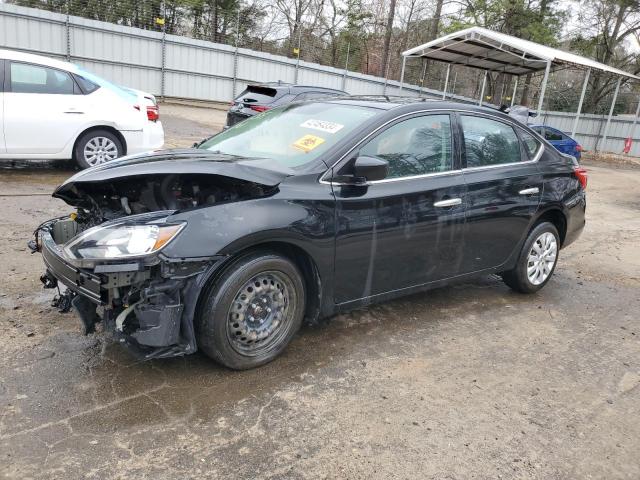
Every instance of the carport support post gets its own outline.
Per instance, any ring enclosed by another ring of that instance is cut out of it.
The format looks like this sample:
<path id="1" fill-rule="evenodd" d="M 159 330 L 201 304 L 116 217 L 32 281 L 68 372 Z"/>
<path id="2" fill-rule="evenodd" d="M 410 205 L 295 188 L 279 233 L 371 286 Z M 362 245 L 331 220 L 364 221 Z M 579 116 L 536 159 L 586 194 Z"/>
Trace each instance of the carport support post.
<path id="1" fill-rule="evenodd" d="M 513 92 L 511 100 L 511 105 L 509 106 L 513 107 L 514 105 L 519 80 L 519 76 L 516 76 L 515 81 Z"/>
<path id="2" fill-rule="evenodd" d="M 406 62 L 406 56 L 403 56 L 402 66 L 401 71 L 400 84 L 399 91 L 402 91 L 403 89 L 404 78 Z"/>
<path id="3" fill-rule="evenodd" d="M 486 87 L 487 71 L 484 72 L 484 73 L 482 85 L 480 93 L 478 105 L 481 106 L 483 101 L 485 88 Z"/>
<path id="4" fill-rule="evenodd" d="M 586 73 L 579 101 L 578 107 L 574 121 L 572 130 L 571 137 L 575 139 L 578 124 L 580 116 L 587 87 L 591 69 L 589 68 Z"/>
<path id="5" fill-rule="evenodd" d="M 610 109 L 604 131 L 602 142 L 602 148 L 606 148 L 605 144 L 607 139 L 608 131 L 615 106 L 622 78 L 621 76 L 617 83 Z"/>
<path id="6" fill-rule="evenodd" d="M 445 82 L 443 92 L 442 98 L 443 100 L 446 99 L 446 94 L 448 86 L 449 79 L 450 73 L 451 64 L 448 64 L 446 72 Z"/>
<path id="7" fill-rule="evenodd" d="M 537 114 L 539 118 L 543 107 L 544 98 L 546 90 L 549 75 L 551 66 L 551 62 L 550 59 L 547 63 L 543 80 L 540 94 L 538 103 Z"/>

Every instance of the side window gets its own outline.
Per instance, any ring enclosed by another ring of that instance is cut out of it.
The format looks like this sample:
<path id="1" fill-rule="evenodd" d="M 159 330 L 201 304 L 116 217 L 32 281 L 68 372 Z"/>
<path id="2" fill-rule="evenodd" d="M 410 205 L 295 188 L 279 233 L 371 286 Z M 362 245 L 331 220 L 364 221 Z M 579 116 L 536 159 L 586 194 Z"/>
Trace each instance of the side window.
<path id="1" fill-rule="evenodd" d="M 464 137 L 467 168 L 513 163 L 522 161 L 522 157 L 519 140 L 513 128 L 505 123 L 482 117 L 462 115 L 461 121 Z"/>
<path id="2" fill-rule="evenodd" d="M 451 125 L 449 115 L 427 115 L 404 120 L 390 127 L 364 145 L 360 150 L 360 155 L 380 158 L 389 162 L 389 173 L 388 178 L 396 178 L 448 171 L 452 169 L 452 146 Z"/>
<path id="3" fill-rule="evenodd" d="M 11 62 L 10 69 L 10 86 L 11 92 L 20 93 L 59 94 L 74 94 L 74 83 L 69 73 L 51 68 L 28 64 Z"/>
<path id="4" fill-rule="evenodd" d="M 525 146 L 529 159 L 532 159 L 535 155 L 540 147 L 540 142 L 532 135 L 527 132 L 521 130 L 521 137 Z"/>
<path id="5" fill-rule="evenodd" d="M 560 132 L 556 130 L 545 128 L 545 139 L 549 141 L 559 141 L 564 140 L 564 135 Z"/>

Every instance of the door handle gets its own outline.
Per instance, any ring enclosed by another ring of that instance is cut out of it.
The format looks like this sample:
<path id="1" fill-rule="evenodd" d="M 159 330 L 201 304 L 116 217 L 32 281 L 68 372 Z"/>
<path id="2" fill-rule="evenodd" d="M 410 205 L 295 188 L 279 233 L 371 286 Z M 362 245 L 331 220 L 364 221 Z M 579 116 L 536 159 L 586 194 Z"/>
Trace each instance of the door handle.
<path id="1" fill-rule="evenodd" d="M 460 198 L 449 198 L 451 199 L 447 199 L 439 201 L 434 203 L 434 207 L 450 207 L 460 205 L 462 204 L 462 199 Z"/>
<path id="2" fill-rule="evenodd" d="M 75 110 L 67 110 L 69 111 L 64 111 L 65 114 L 84 114 L 84 112 Z"/>
<path id="3" fill-rule="evenodd" d="M 537 187 L 531 187 L 533 188 L 529 188 L 521 190 L 519 192 L 520 195 L 529 195 L 538 194 L 539 192 L 539 188 Z"/>

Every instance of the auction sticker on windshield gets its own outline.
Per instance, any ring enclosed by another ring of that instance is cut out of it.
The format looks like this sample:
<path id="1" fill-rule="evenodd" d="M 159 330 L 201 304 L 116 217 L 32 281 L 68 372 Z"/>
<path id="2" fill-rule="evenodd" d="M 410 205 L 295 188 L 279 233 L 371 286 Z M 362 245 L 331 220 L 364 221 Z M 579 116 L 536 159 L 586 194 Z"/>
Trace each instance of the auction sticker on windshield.
<path id="1" fill-rule="evenodd" d="M 313 135 L 305 135 L 292 144 L 292 146 L 299 149 L 304 151 L 306 153 L 314 149 L 325 141 L 323 138 Z"/>
<path id="2" fill-rule="evenodd" d="M 303 127 L 318 130 L 325 132 L 334 134 L 340 130 L 344 127 L 344 125 L 328 121 L 312 119 L 308 119 L 299 126 Z"/>

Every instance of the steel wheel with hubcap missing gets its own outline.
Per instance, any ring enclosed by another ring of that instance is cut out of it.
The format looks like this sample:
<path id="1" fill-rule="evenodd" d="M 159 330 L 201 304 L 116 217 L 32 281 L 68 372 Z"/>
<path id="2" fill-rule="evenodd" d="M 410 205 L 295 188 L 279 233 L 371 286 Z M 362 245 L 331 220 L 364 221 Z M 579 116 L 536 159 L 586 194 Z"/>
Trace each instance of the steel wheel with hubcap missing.
<path id="1" fill-rule="evenodd" d="M 246 254 L 232 261 L 219 276 L 202 294 L 202 303 L 195 323 L 198 348 L 215 360 L 230 368 L 237 369 L 247 369 L 268 363 L 281 353 L 301 326 L 306 306 L 305 280 L 296 264 L 286 257 L 276 253 L 258 251 Z"/>
<path id="2" fill-rule="evenodd" d="M 238 291 L 229 309 L 227 327 L 227 336 L 233 348 L 240 354 L 253 356 L 263 354 L 269 350 L 273 345 L 277 345 L 282 334 L 286 329 L 283 323 L 289 321 L 288 311 L 291 301 L 296 301 L 295 296 L 290 296 L 293 289 L 291 280 L 282 272 L 268 271 L 254 276 L 244 284 L 242 288 Z"/>
<path id="3" fill-rule="evenodd" d="M 549 232 L 545 232 L 538 237 L 534 242 L 529 253 L 527 264 L 527 276 L 530 282 L 534 285 L 540 285 L 547 279 L 553 270 L 557 259 L 557 242 L 555 236 Z"/>

